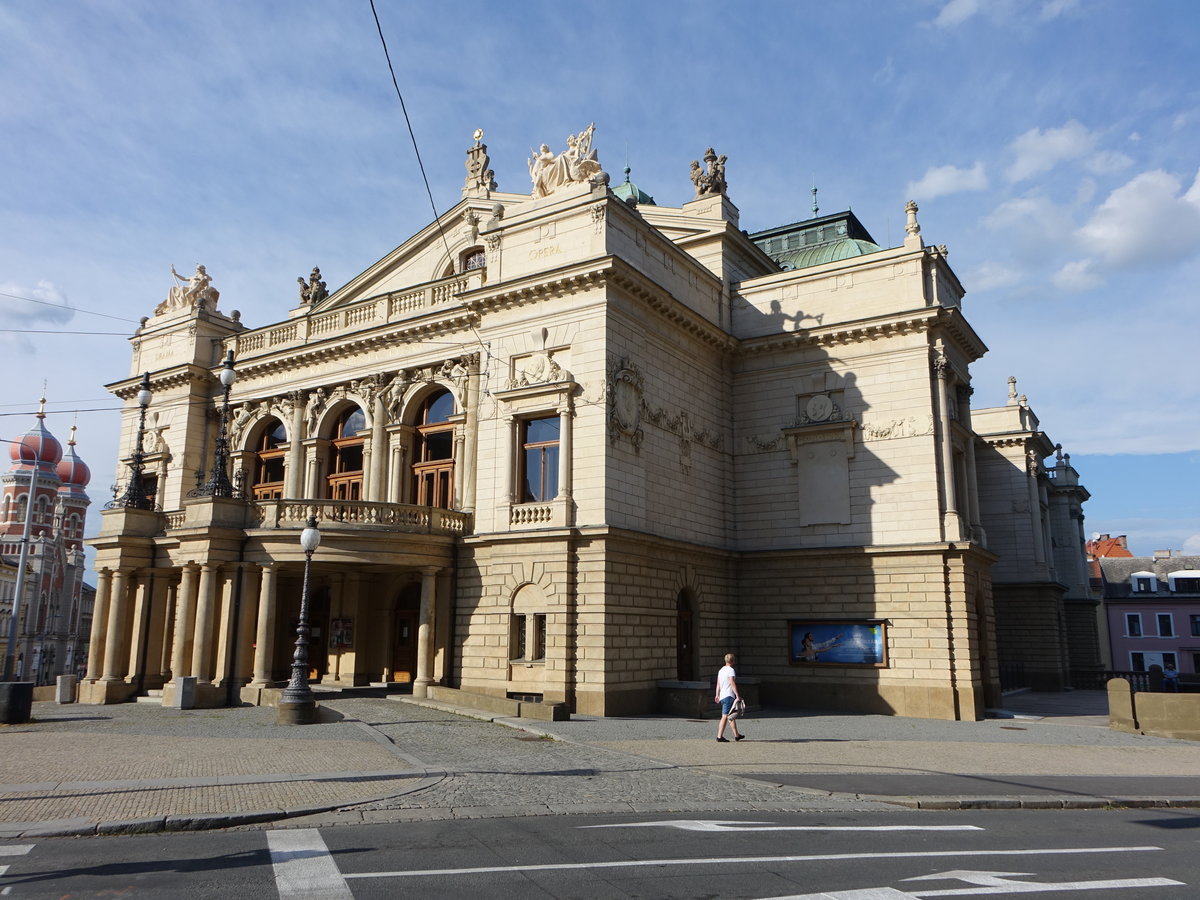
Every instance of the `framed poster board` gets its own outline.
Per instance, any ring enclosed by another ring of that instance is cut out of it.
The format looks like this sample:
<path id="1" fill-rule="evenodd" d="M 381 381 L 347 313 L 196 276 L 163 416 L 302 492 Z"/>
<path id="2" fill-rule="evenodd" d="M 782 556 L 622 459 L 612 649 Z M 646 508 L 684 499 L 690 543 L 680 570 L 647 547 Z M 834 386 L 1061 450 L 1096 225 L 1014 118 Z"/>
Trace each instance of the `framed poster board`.
<path id="1" fill-rule="evenodd" d="M 825 665 L 887 667 L 886 621 L 882 620 L 793 620 L 788 622 L 789 634 L 789 663 L 796 665 Z"/>
<path id="2" fill-rule="evenodd" d="M 353 618 L 335 618 L 331 620 L 330 639 L 329 645 L 330 649 L 341 649 L 353 647 Z"/>

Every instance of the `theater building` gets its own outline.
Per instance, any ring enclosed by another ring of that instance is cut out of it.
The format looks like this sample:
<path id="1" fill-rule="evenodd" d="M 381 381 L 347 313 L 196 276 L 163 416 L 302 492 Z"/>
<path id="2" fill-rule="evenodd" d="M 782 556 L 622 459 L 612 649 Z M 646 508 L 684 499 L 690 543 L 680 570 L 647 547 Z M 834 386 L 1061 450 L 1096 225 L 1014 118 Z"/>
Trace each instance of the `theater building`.
<path id="1" fill-rule="evenodd" d="M 912 203 L 902 245 L 883 249 L 849 211 L 747 235 L 726 189 L 724 156 L 680 164 L 680 206 L 659 205 L 627 179 L 614 188 L 600 168 L 590 128 L 529 160 L 532 191 L 499 192 L 477 135 L 458 204 L 331 294 L 315 270 L 279 321 L 253 326 L 226 312 L 207 270 L 183 279 L 133 335 L 129 376 L 109 386 L 126 404 L 120 478 L 140 459 L 148 508 L 107 509 L 96 545 L 98 593 L 83 700 L 114 703 L 157 688 L 172 704 L 175 677 L 196 678 L 196 704 L 273 703 L 290 670 L 304 561 L 298 534 L 313 515 L 322 536 L 311 562 L 312 680 L 328 686 L 409 685 L 416 696 L 529 701 L 586 715 L 649 713 L 711 692 L 707 682 L 729 650 L 764 703 L 839 707 L 935 718 L 975 719 L 1000 698 L 995 616 L 970 407 L 971 364 L 987 350 L 960 307 L 964 292 L 941 246 L 925 245 Z M 232 492 L 212 487 L 223 455 Z M 145 372 L 153 400 L 137 401 Z"/>

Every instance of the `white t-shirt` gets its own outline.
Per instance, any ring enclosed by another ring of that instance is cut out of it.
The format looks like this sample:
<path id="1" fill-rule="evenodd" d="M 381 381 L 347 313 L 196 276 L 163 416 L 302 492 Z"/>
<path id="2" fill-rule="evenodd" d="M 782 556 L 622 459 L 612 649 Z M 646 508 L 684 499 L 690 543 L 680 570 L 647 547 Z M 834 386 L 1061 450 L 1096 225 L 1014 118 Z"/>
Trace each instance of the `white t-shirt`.
<path id="1" fill-rule="evenodd" d="M 734 669 L 731 665 L 726 665 L 719 670 L 717 680 L 717 698 L 718 702 L 729 696 L 735 696 L 733 682 L 736 674 Z"/>

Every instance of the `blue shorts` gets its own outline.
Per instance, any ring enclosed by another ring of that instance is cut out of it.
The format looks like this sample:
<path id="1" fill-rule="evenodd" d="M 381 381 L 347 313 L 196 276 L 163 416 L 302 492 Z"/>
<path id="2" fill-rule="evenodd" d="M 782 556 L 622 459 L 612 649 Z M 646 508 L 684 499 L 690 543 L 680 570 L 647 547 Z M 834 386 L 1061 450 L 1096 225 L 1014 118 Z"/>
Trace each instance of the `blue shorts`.
<path id="1" fill-rule="evenodd" d="M 720 701 L 721 705 L 721 712 L 723 716 L 728 716 L 732 709 L 735 698 L 732 694 L 724 698 Z"/>

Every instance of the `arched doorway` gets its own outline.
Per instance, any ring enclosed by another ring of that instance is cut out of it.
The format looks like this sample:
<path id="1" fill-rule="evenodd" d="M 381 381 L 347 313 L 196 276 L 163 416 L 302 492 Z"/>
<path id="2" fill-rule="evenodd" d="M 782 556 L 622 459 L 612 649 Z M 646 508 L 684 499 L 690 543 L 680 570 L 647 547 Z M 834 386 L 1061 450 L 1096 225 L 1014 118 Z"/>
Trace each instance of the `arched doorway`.
<path id="1" fill-rule="evenodd" d="M 694 626 L 694 613 L 688 590 L 683 590 L 678 594 L 676 608 L 677 681 L 696 681 Z"/>
<path id="2" fill-rule="evenodd" d="M 287 441 L 287 436 L 283 423 L 276 419 L 268 422 L 254 445 L 255 457 L 252 493 L 253 499 L 258 500 L 280 499 L 283 495 L 285 475 L 285 451 L 280 446 Z"/>
<path id="3" fill-rule="evenodd" d="M 358 407 L 350 407 L 337 418 L 334 426 L 327 481 L 327 495 L 329 499 L 357 501 L 362 498 L 364 451 L 365 440 L 358 434 L 366 428 L 365 414 Z"/>
<path id="4" fill-rule="evenodd" d="M 454 396 L 447 390 L 441 390 L 427 398 L 421 405 L 416 422 L 417 436 L 413 459 L 413 500 L 416 504 L 452 509 L 454 494 L 454 426 L 449 420 L 455 410 Z"/>

